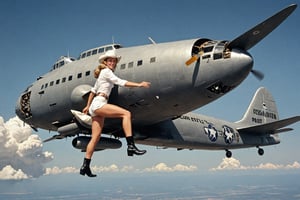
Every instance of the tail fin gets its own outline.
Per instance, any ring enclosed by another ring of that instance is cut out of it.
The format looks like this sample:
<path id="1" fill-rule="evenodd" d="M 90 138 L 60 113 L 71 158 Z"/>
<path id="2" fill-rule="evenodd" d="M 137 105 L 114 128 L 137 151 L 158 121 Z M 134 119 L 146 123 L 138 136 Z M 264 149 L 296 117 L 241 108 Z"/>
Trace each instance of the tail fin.
<path id="1" fill-rule="evenodd" d="M 273 122 L 279 120 L 279 118 L 277 109 L 276 104 L 271 94 L 266 88 L 262 87 L 256 91 L 256 92 L 246 112 L 241 120 L 237 122 L 238 124 L 243 125 L 251 126 L 252 125 L 258 125 Z"/>

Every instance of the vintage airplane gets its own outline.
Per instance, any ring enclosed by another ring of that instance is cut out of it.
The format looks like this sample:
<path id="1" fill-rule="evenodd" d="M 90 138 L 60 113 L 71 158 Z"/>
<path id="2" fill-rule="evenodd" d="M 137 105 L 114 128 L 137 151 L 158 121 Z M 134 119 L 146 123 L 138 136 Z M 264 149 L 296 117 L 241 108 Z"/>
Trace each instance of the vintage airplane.
<path id="1" fill-rule="evenodd" d="M 300 120 L 300 116 L 279 120 L 276 107 L 271 95 L 266 89 L 260 88 L 255 95 L 250 107 L 241 121 L 233 123 L 208 117 L 190 112 L 211 102 L 221 97 L 239 85 L 251 72 L 260 79 L 264 77 L 261 73 L 253 69 L 253 58 L 247 51 L 271 32 L 281 23 L 296 9 L 297 5 L 293 4 L 284 9 L 233 40 L 229 41 L 219 41 L 203 38 L 156 44 L 151 38 L 152 44 L 125 48 L 118 44 L 113 44 L 90 49 L 81 53 L 78 59 L 63 55 L 53 66 L 50 72 L 40 77 L 21 94 L 16 104 L 16 114 L 34 129 L 39 128 L 58 132 L 58 134 L 44 141 L 76 136 L 72 143 L 75 148 L 84 150 L 90 138 L 91 130 L 90 124 L 85 122 L 85 118 L 89 120 L 89 116 L 79 113 L 85 105 L 91 88 L 96 80 L 93 76 L 93 71 L 98 64 L 98 56 L 109 50 L 114 50 L 122 58 L 115 73 L 121 78 L 137 82 L 144 80 L 151 82 L 151 89 L 114 87 L 109 99 L 111 103 L 119 105 L 131 111 L 133 118 L 133 129 L 136 142 L 142 144 L 183 149 L 207 149 L 226 150 L 226 156 L 231 157 L 230 149 L 252 147 L 259 147 L 259 154 L 263 155 L 263 151 L 260 146 L 280 143 L 276 133 L 292 130 L 284 127 Z M 118 138 L 123 136 L 119 119 L 106 119 L 103 133 L 114 137 L 102 137 L 96 149 L 120 148 L 122 144 Z"/>

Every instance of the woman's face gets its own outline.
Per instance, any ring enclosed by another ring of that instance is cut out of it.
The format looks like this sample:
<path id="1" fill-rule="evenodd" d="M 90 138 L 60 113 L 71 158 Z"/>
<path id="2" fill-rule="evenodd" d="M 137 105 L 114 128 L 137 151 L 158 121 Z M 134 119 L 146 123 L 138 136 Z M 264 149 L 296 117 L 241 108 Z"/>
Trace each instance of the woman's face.
<path id="1" fill-rule="evenodd" d="M 117 62 L 117 58 L 110 58 L 110 57 L 106 59 L 106 64 L 110 69 L 114 70 L 116 66 Z"/>

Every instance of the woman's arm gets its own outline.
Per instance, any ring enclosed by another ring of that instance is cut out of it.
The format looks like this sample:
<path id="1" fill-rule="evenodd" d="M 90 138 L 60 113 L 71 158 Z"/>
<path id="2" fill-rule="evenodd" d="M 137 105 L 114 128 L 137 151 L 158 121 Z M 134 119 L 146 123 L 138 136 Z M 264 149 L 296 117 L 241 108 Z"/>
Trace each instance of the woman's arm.
<path id="1" fill-rule="evenodd" d="M 126 88 L 127 87 L 142 87 L 149 88 L 151 84 L 150 82 L 146 82 L 144 81 L 139 83 L 128 81 L 125 83 Z"/>
<path id="2" fill-rule="evenodd" d="M 121 79 L 115 75 L 112 71 L 108 69 L 108 70 L 105 71 L 105 75 L 103 75 L 113 83 L 117 85 L 128 87 L 142 87 L 149 88 L 151 83 L 149 82 L 145 82 L 145 81 L 138 83 L 125 80 Z"/>
<path id="3" fill-rule="evenodd" d="M 95 93 L 91 92 L 90 92 L 86 107 L 84 108 L 82 112 L 86 114 L 88 114 L 88 111 L 92 101 L 95 95 Z"/>

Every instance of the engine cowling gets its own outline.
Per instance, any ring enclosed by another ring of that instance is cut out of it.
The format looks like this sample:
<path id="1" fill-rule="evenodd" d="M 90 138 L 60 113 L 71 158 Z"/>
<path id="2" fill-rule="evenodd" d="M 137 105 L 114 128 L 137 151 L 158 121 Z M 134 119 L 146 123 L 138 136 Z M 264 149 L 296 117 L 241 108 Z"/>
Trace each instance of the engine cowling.
<path id="1" fill-rule="evenodd" d="M 102 136 L 100 140 L 97 144 L 95 148 L 95 151 L 103 150 L 108 149 L 116 149 L 121 148 L 122 144 L 122 143 L 120 140 L 112 138 L 103 137 Z M 88 144 L 91 138 L 92 137 L 83 136 L 79 136 L 75 138 L 74 138 L 72 142 L 73 147 L 79 149 L 83 151 L 85 151 Z"/>

